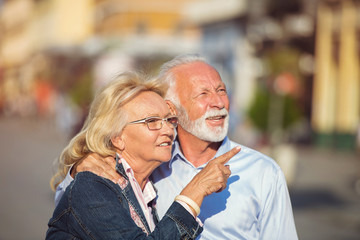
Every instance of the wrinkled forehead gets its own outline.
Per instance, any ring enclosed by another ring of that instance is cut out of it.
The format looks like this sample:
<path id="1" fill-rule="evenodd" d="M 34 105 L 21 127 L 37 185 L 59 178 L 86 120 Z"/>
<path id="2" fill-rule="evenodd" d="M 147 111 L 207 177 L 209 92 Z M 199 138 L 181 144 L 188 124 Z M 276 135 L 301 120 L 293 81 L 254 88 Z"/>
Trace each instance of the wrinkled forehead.
<path id="1" fill-rule="evenodd" d="M 218 88 L 219 86 L 224 87 L 225 85 L 216 69 L 209 65 L 205 63 L 201 62 L 195 62 L 193 63 L 181 65 L 174 69 L 174 73 L 177 83 L 178 89 L 189 88 L 194 90 L 204 88 Z"/>

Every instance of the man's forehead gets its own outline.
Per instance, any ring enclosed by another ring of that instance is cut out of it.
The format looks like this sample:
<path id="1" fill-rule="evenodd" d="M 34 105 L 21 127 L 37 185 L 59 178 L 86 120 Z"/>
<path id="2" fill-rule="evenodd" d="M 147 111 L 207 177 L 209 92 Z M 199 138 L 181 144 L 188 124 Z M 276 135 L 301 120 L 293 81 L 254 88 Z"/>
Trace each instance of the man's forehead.
<path id="1" fill-rule="evenodd" d="M 186 64 L 178 66 L 174 69 L 174 73 L 176 76 L 179 85 L 186 85 L 190 84 L 199 87 L 205 87 L 206 85 L 214 87 L 220 87 L 225 85 L 217 71 L 210 65 L 206 63 L 202 62 L 195 62 L 193 63 Z"/>
<path id="2" fill-rule="evenodd" d="M 216 90 L 216 89 L 225 87 L 225 85 L 220 78 L 206 78 L 204 79 L 200 78 L 194 79 L 192 79 L 191 84 L 193 89 L 196 90 Z"/>

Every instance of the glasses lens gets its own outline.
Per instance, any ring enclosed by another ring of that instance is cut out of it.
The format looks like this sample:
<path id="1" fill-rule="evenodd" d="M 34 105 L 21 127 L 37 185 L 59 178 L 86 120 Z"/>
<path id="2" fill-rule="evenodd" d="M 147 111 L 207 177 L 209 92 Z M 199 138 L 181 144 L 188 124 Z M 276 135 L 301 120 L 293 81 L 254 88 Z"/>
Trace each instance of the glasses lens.
<path id="1" fill-rule="evenodd" d="M 158 118 L 148 118 L 146 121 L 148 128 L 152 130 L 156 130 L 161 129 L 162 125 L 162 119 Z"/>
<path id="2" fill-rule="evenodd" d="M 174 116 L 172 117 L 167 118 L 167 122 L 173 125 L 173 127 L 175 127 L 176 129 L 178 122 L 178 118 Z"/>

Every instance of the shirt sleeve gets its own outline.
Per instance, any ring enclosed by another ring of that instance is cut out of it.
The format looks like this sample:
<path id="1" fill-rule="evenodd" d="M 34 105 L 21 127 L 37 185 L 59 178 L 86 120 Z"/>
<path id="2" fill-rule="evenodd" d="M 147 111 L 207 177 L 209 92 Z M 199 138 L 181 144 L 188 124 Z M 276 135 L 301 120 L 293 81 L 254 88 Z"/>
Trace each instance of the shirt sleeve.
<path id="1" fill-rule="evenodd" d="M 274 183 L 268 196 L 265 205 L 260 222 L 261 224 L 260 239 L 275 239 L 279 240 L 281 239 L 296 240 L 298 239 L 292 211 L 292 208 L 289 195 L 285 178 L 281 170 L 279 168 L 275 176 Z"/>
<path id="2" fill-rule="evenodd" d="M 55 197 L 55 207 L 57 206 L 66 189 L 74 179 L 72 177 L 70 174 L 71 170 L 71 168 L 70 168 L 66 176 L 63 181 L 59 184 L 56 190 Z"/>

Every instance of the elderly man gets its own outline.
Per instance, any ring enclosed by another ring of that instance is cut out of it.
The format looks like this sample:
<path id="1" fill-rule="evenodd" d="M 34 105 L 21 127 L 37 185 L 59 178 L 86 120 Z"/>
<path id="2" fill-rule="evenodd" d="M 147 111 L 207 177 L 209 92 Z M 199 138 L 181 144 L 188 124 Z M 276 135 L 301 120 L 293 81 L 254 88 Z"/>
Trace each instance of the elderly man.
<path id="1" fill-rule="evenodd" d="M 227 152 L 239 144 L 230 141 L 227 136 L 229 117 L 228 113 L 229 103 L 226 87 L 217 71 L 202 58 L 196 55 L 181 55 L 163 65 L 159 76 L 169 83 L 169 88 L 166 98 L 171 111 L 179 116 L 179 124 L 177 130 L 177 139 L 174 144 L 172 152 L 172 159 L 167 163 L 163 164 L 153 172 L 152 179 L 158 191 L 157 208 L 161 218 L 175 198 L 183 188 L 210 160 Z M 270 158 L 252 149 L 242 146 L 241 151 L 228 162 L 232 173 L 229 179 L 227 188 L 221 192 L 212 195 L 205 198 L 201 207 L 199 218 L 204 224 L 204 229 L 199 239 L 284 239 L 289 240 L 298 239 L 294 222 L 291 204 L 284 175 L 278 165 Z M 75 169 L 81 171 L 90 169 L 109 178 L 117 178 L 111 167 L 105 169 L 96 169 L 96 162 L 99 157 L 91 156 Z M 113 165 L 110 160 L 100 159 Z M 57 192 L 62 192 L 62 184 Z"/>

